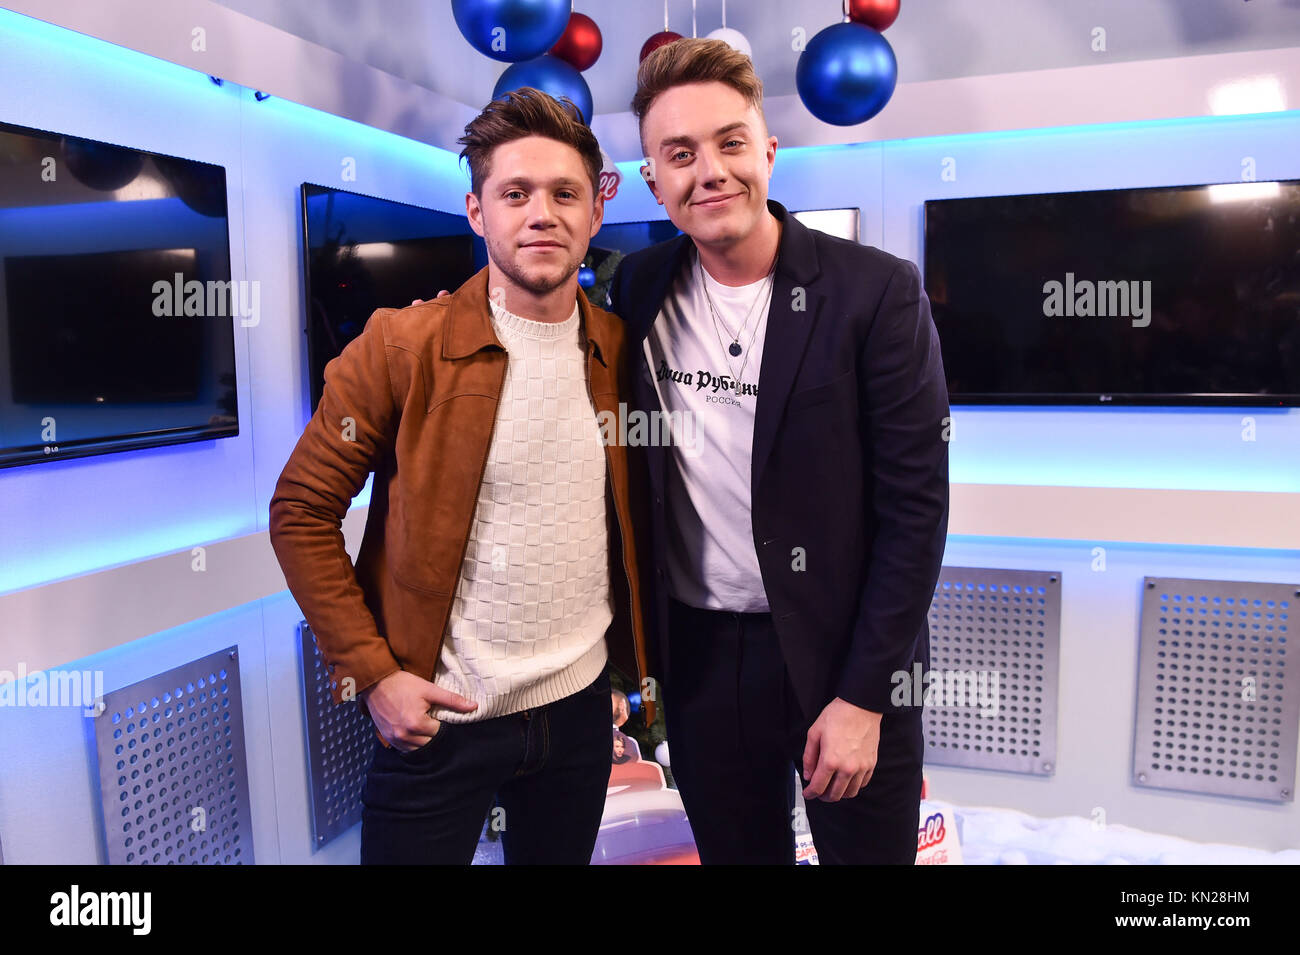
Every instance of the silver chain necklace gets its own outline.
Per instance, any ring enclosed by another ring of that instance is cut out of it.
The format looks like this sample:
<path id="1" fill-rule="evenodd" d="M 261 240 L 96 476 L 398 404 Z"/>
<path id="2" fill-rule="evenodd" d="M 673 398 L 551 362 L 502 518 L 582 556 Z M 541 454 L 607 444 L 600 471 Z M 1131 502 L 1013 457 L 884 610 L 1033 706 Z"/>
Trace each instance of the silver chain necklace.
<path id="1" fill-rule="evenodd" d="M 732 344 L 726 348 L 731 356 L 738 357 L 742 352 L 742 348 L 739 344 L 739 340 L 753 312 L 755 305 L 759 299 L 763 297 L 764 289 L 760 289 L 751 302 L 738 332 L 734 335 L 722 320 L 709 294 L 700 257 L 696 252 L 696 265 L 700 275 L 700 282 L 710 309 L 715 326 L 715 332 L 719 337 L 719 343 L 721 347 L 721 335 L 718 327 L 719 323 L 727 332 Z M 775 256 L 764 280 L 771 280 L 773 276 L 776 260 Z"/>
<path id="2" fill-rule="evenodd" d="M 762 326 L 764 318 L 760 317 L 756 323 L 754 330 L 751 334 L 750 340 L 744 351 L 745 357 L 738 373 L 733 372 L 738 386 L 741 383 L 744 371 L 751 355 L 753 342 L 757 336 L 759 330 Z M 764 309 L 764 314 L 770 305 L 771 295 L 774 286 L 769 283 L 768 290 L 768 303 Z M 728 366 L 730 369 L 730 364 L 728 360 Z"/>
<path id="3" fill-rule="evenodd" d="M 746 347 L 742 349 L 739 343 L 739 338 L 743 333 L 758 301 L 764 297 L 765 291 L 762 287 L 752 301 L 737 334 L 733 335 L 720 316 L 709 294 L 701 262 L 697 252 L 696 265 L 700 275 L 700 280 L 711 314 L 720 348 L 734 357 L 744 353 L 745 357 L 738 374 L 731 368 L 730 359 L 726 359 L 728 370 L 732 370 L 738 384 L 750 358 L 752 343 L 756 338 L 760 323 L 756 324 Z M 775 256 L 765 279 L 767 283 L 766 292 L 769 298 L 774 286 L 773 279 L 776 261 Z M 719 324 L 725 329 L 733 343 L 728 347 L 723 346 Z"/>

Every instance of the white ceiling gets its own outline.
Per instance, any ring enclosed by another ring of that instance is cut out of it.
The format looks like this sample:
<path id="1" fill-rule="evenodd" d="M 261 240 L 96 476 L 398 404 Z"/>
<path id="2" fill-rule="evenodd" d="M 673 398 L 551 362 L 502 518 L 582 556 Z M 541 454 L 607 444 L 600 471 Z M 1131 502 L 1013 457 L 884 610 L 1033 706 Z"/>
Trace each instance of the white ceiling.
<path id="1" fill-rule="evenodd" d="M 897 54 L 901 82 L 1075 66 L 1109 62 L 1300 46 L 1300 0 L 902 0 L 900 19 L 885 33 Z M 450 0 L 213 0 L 226 7 L 476 108 L 486 102 L 505 65 L 479 54 L 461 36 L 452 17 Z M 796 54 L 791 45 L 792 30 L 802 28 L 808 37 L 840 19 L 840 0 L 729 0 L 726 24 L 747 35 L 768 96 L 793 94 Z M 603 31 L 602 58 L 586 73 L 597 114 L 625 112 L 634 90 L 637 55 L 644 39 L 663 28 L 663 4 L 654 0 L 575 0 L 573 8 L 592 17 Z M 722 0 L 697 0 L 696 28 L 701 36 L 721 25 Z M 692 0 L 668 0 L 670 29 L 690 35 Z M 1090 44 L 1094 27 L 1106 30 L 1107 53 L 1094 53 Z"/>

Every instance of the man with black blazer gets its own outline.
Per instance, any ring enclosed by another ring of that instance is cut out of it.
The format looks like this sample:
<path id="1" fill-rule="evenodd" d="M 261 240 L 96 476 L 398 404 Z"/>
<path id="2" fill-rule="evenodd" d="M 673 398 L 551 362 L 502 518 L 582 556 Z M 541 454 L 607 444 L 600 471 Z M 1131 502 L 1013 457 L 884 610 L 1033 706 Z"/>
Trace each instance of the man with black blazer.
<path id="1" fill-rule="evenodd" d="M 906 260 L 807 228 L 766 195 L 777 145 L 762 116 L 762 88 L 749 59 L 718 41 L 684 39 L 660 48 L 642 63 L 632 108 L 640 124 L 647 183 L 683 236 L 626 256 L 611 283 L 611 308 L 626 322 L 633 409 L 671 426 L 670 439 L 631 449 L 649 497 L 649 548 L 643 563 L 645 614 L 660 668 L 672 764 L 703 863 L 791 863 L 795 834 L 806 822 L 795 810 L 793 766 L 805 780 L 806 819 L 822 863 L 911 863 L 915 860 L 923 750 L 920 701 L 897 692 L 916 664 L 929 669 L 928 614 L 947 533 L 949 406 L 938 339 L 917 268 Z"/>

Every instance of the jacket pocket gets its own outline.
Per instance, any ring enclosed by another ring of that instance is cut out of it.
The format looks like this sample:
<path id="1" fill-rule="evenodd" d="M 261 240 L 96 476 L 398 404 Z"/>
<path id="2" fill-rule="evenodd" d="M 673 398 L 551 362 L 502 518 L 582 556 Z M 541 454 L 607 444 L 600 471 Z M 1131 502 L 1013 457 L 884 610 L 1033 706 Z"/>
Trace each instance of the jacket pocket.
<path id="1" fill-rule="evenodd" d="M 811 407 L 832 401 L 853 384 L 854 373 L 850 371 L 839 376 L 826 383 L 794 393 L 788 401 L 787 408 L 790 411 Z"/>
<path id="2" fill-rule="evenodd" d="M 451 587 L 437 587 L 436 574 L 426 571 L 417 571 L 412 573 L 411 569 L 403 567 L 399 564 L 394 564 L 391 573 L 395 581 L 402 586 L 415 591 L 440 597 L 451 597 Z"/>
<path id="3" fill-rule="evenodd" d="M 439 503 L 442 513 L 422 514 L 408 508 L 401 508 L 390 514 L 390 522 L 386 536 L 389 543 L 388 564 L 393 578 L 405 588 L 438 597 L 449 597 L 453 593 L 460 570 L 464 541 L 458 537 L 453 538 L 446 531 L 459 531 L 464 523 L 463 515 L 452 513 Z"/>

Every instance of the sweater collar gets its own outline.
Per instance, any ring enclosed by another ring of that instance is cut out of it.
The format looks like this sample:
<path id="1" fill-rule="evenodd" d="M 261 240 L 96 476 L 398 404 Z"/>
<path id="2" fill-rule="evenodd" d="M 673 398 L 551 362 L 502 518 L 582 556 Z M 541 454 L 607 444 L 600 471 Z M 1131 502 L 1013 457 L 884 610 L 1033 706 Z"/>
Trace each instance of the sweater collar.
<path id="1" fill-rule="evenodd" d="M 448 303 L 447 333 L 443 342 L 442 355 L 443 359 L 461 359 L 481 350 L 494 346 L 504 351 L 504 346 L 493 331 L 487 284 L 489 268 L 485 265 L 479 272 L 468 280 L 450 296 Z M 600 321 L 585 294 L 580 291 L 576 296 L 579 313 L 579 325 L 586 348 L 605 366 L 607 362 L 603 356 L 605 351 L 612 351 L 612 343 L 608 338 L 610 330 L 606 322 Z"/>

